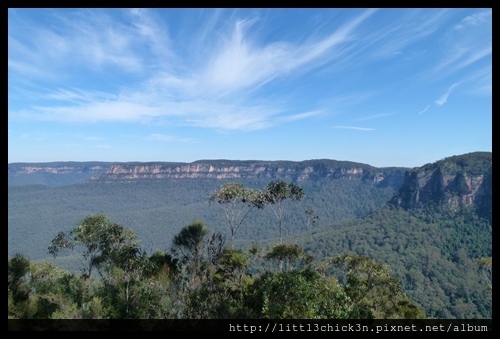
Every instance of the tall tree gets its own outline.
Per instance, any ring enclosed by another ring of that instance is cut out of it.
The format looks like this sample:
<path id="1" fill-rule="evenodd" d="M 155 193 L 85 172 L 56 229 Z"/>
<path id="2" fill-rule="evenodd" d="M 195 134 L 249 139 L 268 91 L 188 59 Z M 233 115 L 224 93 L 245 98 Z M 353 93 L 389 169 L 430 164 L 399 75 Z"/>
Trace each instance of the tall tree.
<path id="1" fill-rule="evenodd" d="M 483 274 L 487 283 L 488 288 L 491 292 L 492 290 L 492 258 L 490 257 L 485 257 L 475 260 L 481 267 L 483 271 Z"/>
<path id="2" fill-rule="evenodd" d="M 285 215 L 285 201 L 288 200 L 298 201 L 305 197 L 305 194 L 302 188 L 292 182 L 288 183 L 282 180 L 271 181 L 260 193 L 258 203 L 269 205 L 277 219 L 279 224 L 279 231 L 280 243 L 282 243 L 283 239 L 282 235 Z"/>
<path id="3" fill-rule="evenodd" d="M 32 315 L 29 311 L 29 307 L 25 306 L 29 304 L 30 288 L 27 277 L 30 267 L 30 260 L 21 254 L 17 254 L 8 260 L 8 315 L 9 319 L 14 318 L 14 319 L 19 318 L 28 317 Z"/>
<path id="4" fill-rule="evenodd" d="M 59 252 L 81 248 L 83 257 L 87 260 L 86 266 L 83 270 L 88 277 L 91 277 L 93 268 L 97 268 L 101 274 L 104 272 L 103 268 L 106 268 L 106 264 L 112 263 L 116 265 L 127 265 L 129 260 L 140 254 L 140 248 L 133 231 L 129 229 L 124 229 L 122 225 L 113 222 L 104 214 L 88 215 L 86 218 L 67 234 L 61 231 L 52 241 L 48 248 L 48 252 L 55 257 L 59 255 Z"/>
<path id="5" fill-rule="evenodd" d="M 307 216 L 307 221 L 306 228 L 307 228 L 311 225 L 316 224 L 317 220 L 319 217 L 313 209 L 306 209 L 305 212 Z"/>
<path id="6" fill-rule="evenodd" d="M 224 211 L 226 219 L 228 223 L 231 235 L 231 248 L 234 249 L 234 244 L 235 234 L 251 210 L 255 207 L 261 207 L 256 200 L 257 196 L 256 190 L 246 187 L 240 182 L 227 182 L 218 189 L 213 191 L 208 198 L 209 203 L 216 202 L 221 206 Z"/>
<path id="7" fill-rule="evenodd" d="M 209 291 L 213 274 L 214 268 L 224 247 L 224 238 L 217 232 L 212 233 L 212 236 L 208 236 L 209 230 L 201 220 L 194 220 L 192 223 L 182 228 L 181 230 L 173 239 L 171 250 L 174 260 L 177 260 L 178 270 L 174 280 L 174 285 L 171 289 L 173 293 L 175 313 L 179 317 L 186 317 L 199 318 L 208 309 L 207 304 L 206 292 Z"/>
<path id="8" fill-rule="evenodd" d="M 311 263 L 313 259 L 311 256 L 307 255 L 301 247 L 295 244 L 278 244 L 272 247 L 270 251 L 263 257 L 266 259 L 275 260 L 279 262 L 279 270 L 282 271 L 283 269 L 283 263 L 287 264 L 285 267 L 285 269 L 291 270 L 294 264 L 301 261 L 307 264 Z"/>

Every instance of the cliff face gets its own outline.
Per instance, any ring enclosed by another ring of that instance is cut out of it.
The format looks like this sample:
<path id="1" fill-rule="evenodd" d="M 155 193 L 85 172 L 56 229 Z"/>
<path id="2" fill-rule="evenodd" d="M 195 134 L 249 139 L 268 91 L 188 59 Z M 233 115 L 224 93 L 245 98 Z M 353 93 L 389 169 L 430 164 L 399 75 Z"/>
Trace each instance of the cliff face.
<path id="1" fill-rule="evenodd" d="M 93 174 L 98 174 L 104 172 L 108 166 L 96 165 L 85 165 L 81 166 L 75 165 L 62 165 L 50 164 L 46 165 L 42 164 L 27 164 L 23 165 L 9 166 L 8 170 L 10 174 L 16 175 L 29 174 L 41 173 L 64 174 L 86 173 Z"/>
<path id="2" fill-rule="evenodd" d="M 192 179 L 196 178 L 209 179 L 265 179 L 272 180 L 279 179 L 293 181 L 316 180 L 322 178 L 329 178 L 336 179 L 343 178 L 349 180 L 369 180 L 380 185 L 394 185 L 402 182 L 404 169 L 381 169 L 362 164 L 332 161 L 333 160 L 294 162 L 271 161 L 267 162 L 259 161 L 222 161 L 202 161 L 186 164 L 157 163 L 117 164 L 111 165 L 104 174 L 94 177 L 95 180 L 126 180 L 149 179 Z"/>
<path id="3" fill-rule="evenodd" d="M 454 210 L 464 207 L 473 205 L 491 210 L 491 201 L 492 193 L 491 180 L 492 158 L 491 153 L 477 152 L 449 158 L 405 172 L 402 186 L 392 202 L 396 205 L 408 209 L 422 207 L 427 204 L 439 204 Z"/>
<path id="4" fill-rule="evenodd" d="M 123 163 L 74 162 L 68 163 L 14 163 L 8 165 L 8 179 L 9 185 L 39 184 L 53 186 L 58 186 L 79 183 L 86 181 L 102 181 L 106 182 L 148 179 L 249 179 L 282 180 L 298 182 L 309 180 L 317 180 L 323 178 L 370 181 L 379 186 L 388 186 L 399 188 L 403 180 L 403 175 L 406 168 L 378 168 L 359 163 L 324 159 L 325 160 L 311 160 L 299 162 L 287 161 L 244 161 L 222 160 L 202 160 L 190 163 L 157 162 L 139 163 L 135 162 Z"/>
<path id="5" fill-rule="evenodd" d="M 8 165 L 8 186 L 34 185 L 63 186 L 85 181 L 93 177 L 104 173 L 111 163 L 87 162 L 56 162 L 52 163 L 14 163 Z"/>

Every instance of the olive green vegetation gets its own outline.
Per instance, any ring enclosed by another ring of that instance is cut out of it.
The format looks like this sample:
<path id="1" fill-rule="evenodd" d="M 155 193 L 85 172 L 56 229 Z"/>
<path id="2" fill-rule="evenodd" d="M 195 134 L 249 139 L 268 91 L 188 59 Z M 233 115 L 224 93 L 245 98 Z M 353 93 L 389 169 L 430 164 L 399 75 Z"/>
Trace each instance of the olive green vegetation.
<path id="1" fill-rule="evenodd" d="M 322 319 L 425 318 L 425 313 L 406 297 L 396 278 L 392 276 L 387 268 L 368 258 L 356 255 L 331 258 L 318 264 L 294 244 L 279 244 L 266 255 L 259 257 L 260 250 L 254 247 L 247 252 L 226 248 L 223 236 L 208 229 L 199 219 L 184 227 L 174 238 L 168 253 L 158 251 L 149 256 L 140 248 L 133 232 L 113 222 L 103 214 L 88 216 L 68 234 L 59 233 L 47 249 L 56 257 L 61 251 L 79 251 L 86 263 L 81 274 L 72 274 L 45 261 L 31 262 L 20 254 L 8 259 L 8 319 L 241 319 Z M 261 274 L 248 275 L 247 270 L 253 261 L 285 259 L 291 264 L 279 270 L 267 270 Z M 328 267 L 338 267 L 349 278 L 344 285 L 334 276 L 328 273 Z M 92 269 L 98 273 L 99 278 L 92 278 Z"/>
<path id="2" fill-rule="evenodd" d="M 32 260 L 51 260 L 46 251 L 46 245 L 59 231 L 66 231 L 79 222 L 88 215 L 99 213 L 105 214 L 125 227 L 133 229 L 142 244 L 144 249 L 151 253 L 157 249 L 166 250 L 166 246 L 183 226 L 195 219 L 200 219 L 211 229 L 227 234 L 229 241 L 231 236 L 228 221 L 216 200 L 210 201 L 206 198 L 217 190 L 221 190 L 224 184 L 230 184 L 230 180 L 193 179 L 167 180 L 155 179 L 143 179 L 135 181 L 90 182 L 68 186 L 50 187 L 40 185 L 8 186 L 8 257 L 20 252 Z M 283 231 L 283 237 L 286 238 L 312 228 L 322 222 L 332 222 L 348 218 L 363 216 L 383 206 L 395 193 L 396 187 L 378 187 L 372 181 L 319 179 L 300 183 L 306 196 L 299 202 L 284 200 L 284 204 L 292 203 L 293 208 L 287 208 L 286 227 Z M 262 209 L 253 208 L 239 225 L 241 219 L 234 219 L 235 240 L 258 241 L 279 237 L 279 227 L 269 204 Z M 258 190 L 269 185 L 269 180 L 243 180 L 242 184 L 249 189 Z M 305 209 L 314 209 L 318 218 L 318 224 L 309 223 Z M 237 205 L 242 212 L 238 218 L 243 218 L 246 206 Z M 61 260 L 57 259 L 57 264 L 66 264 Z"/>
<path id="3" fill-rule="evenodd" d="M 95 182 L 62 187 L 28 186 L 9 187 L 8 225 L 9 261 L 9 318 L 243 318 L 342 317 L 367 318 L 414 317 L 476 319 L 492 317 L 492 219 L 491 192 L 487 191 L 482 205 L 451 211 L 434 199 L 421 208 L 405 210 L 389 203 L 399 185 L 381 185 L 371 180 L 319 179 L 303 181 L 298 189 L 306 195 L 285 195 L 282 218 L 269 190 L 287 183 L 248 179 L 238 182 L 198 179 Z M 452 171 L 466 170 L 489 178 L 484 187 L 491 187 L 491 157 L 483 161 L 480 153 L 442 160 L 439 165 Z M 102 237 L 103 242 L 88 242 L 96 233 L 87 227 L 88 237 L 72 225 L 92 224 L 81 220 L 104 225 L 112 231 L 113 237 Z M 297 300 L 308 301 L 304 305 L 295 304 Z"/>
<path id="4" fill-rule="evenodd" d="M 473 207 L 456 212 L 422 209 L 406 210 L 388 205 L 363 218 L 343 221 L 330 226 L 323 226 L 294 239 L 306 252 L 317 257 L 345 254 L 355 254 L 365 256 L 389 266 L 407 295 L 423 309 L 429 317 L 445 319 L 456 318 L 462 319 L 481 318 L 491 318 L 492 312 L 491 274 L 492 240 L 492 228 L 488 218 L 480 218 Z"/>
<path id="5" fill-rule="evenodd" d="M 70 272 L 45 261 L 32 262 L 20 253 L 8 258 L 8 314 L 10 319 L 165 319 L 265 318 L 278 319 L 344 319 L 491 318 L 492 298 L 492 242 L 490 221 L 479 216 L 474 206 L 455 212 L 436 206 L 426 209 L 406 210 L 388 205 L 362 218 L 344 220 L 328 226 L 321 226 L 283 242 L 283 238 L 249 245 L 237 238 L 235 230 L 244 222 L 249 208 L 263 209 L 267 205 L 287 201 L 280 212 L 268 215 L 278 226 L 280 233 L 289 226 L 282 217 L 286 208 L 291 209 L 305 197 L 301 187 L 281 181 L 273 181 L 259 191 L 234 182 L 226 183 L 208 195 L 208 199 L 221 205 L 232 233 L 229 247 L 222 232 L 210 229 L 200 220 L 194 220 L 184 227 L 165 244 L 166 251 L 156 250 L 149 256 L 132 229 L 127 229 L 104 214 L 88 215 L 69 232 L 59 231 L 46 248 L 48 253 L 55 257 L 66 254 L 79 258 L 79 265 Z M 305 211 L 308 225 L 316 214 L 310 209 Z"/>

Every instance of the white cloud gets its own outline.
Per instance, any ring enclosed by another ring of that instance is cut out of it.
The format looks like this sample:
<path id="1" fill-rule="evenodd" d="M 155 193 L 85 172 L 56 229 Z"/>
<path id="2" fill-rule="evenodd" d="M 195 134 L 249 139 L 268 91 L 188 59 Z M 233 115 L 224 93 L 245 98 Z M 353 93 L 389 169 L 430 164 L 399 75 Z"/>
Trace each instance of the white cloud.
<path id="1" fill-rule="evenodd" d="M 250 130 L 266 128 L 276 124 L 308 118 L 318 114 L 316 110 L 284 118 L 278 117 L 290 111 L 286 104 L 264 99 L 254 100 L 250 93 L 277 78 L 305 67 L 310 69 L 321 65 L 324 61 L 336 57 L 330 51 L 332 47 L 345 41 L 353 33 L 355 28 L 376 10 L 367 10 L 329 35 L 322 39 L 299 44 L 282 41 L 263 44 L 249 37 L 248 31 L 257 19 L 237 20 L 230 31 L 221 33 L 222 43 L 211 49 L 211 54 L 206 56 L 204 64 L 195 64 L 188 68 L 181 61 L 180 55 L 173 55 L 168 47 L 169 41 L 166 30 L 145 10 L 133 9 L 128 11 L 132 19 L 130 27 L 112 20 L 109 16 L 102 14 L 94 16 L 84 11 L 81 16 L 59 17 L 66 29 L 57 33 L 44 29 L 36 34 L 38 42 L 29 52 L 18 50 L 27 59 L 38 53 L 40 60 L 32 63 L 33 68 L 24 71 L 30 73 L 42 70 L 57 57 L 44 50 L 50 43 L 54 43 L 61 57 L 88 68 L 115 66 L 126 72 L 144 70 L 145 59 L 138 52 L 146 44 L 140 38 L 147 37 L 147 46 L 159 56 L 165 57 L 164 66 L 138 86 L 131 85 L 117 93 L 81 89 L 76 86 L 60 88 L 45 95 L 45 99 L 60 101 L 56 104 L 38 105 L 29 110 L 8 112 L 12 116 L 63 122 L 95 122 L 104 121 L 135 122 L 168 121 L 175 124 L 191 125 L 208 128 Z M 20 68 L 21 64 L 13 62 L 11 68 Z"/>
<path id="2" fill-rule="evenodd" d="M 430 107 L 430 105 L 428 105 L 425 109 L 417 113 L 419 114 L 419 115 L 426 112 Z"/>
<path id="3" fill-rule="evenodd" d="M 485 22 L 491 21 L 492 11 L 490 10 L 489 10 L 481 12 L 466 17 L 458 24 L 453 28 L 457 30 L 458 30 L 466 28 L 468 26 L 473 26 L 481 24 Z"/>
<path id="4" fill-rule="evenodd" d="M 380 113 L 382 114 L 378 114 L 366 117 L 356 119 L 355 121 L 364 121 L 376 119 L 380 118 L 384 118 L 392 115 L 392 113 Z"/>
<path id="5" fill-rule="evenodd" d="M 40 120 L 92 123 L 106 121 L 151 123 L 194 126 L 227 130 L 255 130 L 293 121 L 310 118 L 331 109 L 330 103 L 334 101 L 336 106 L 350 102 L 358 104 L 369 96 L 362 93 L 347 94 L 343 97 L 332 95 L 325 100 L 298 109 L 272 91 L 263 91 L 263 86 L 271 86 L 282 80 L 288 81 L 308 70 L 319 69 L 328 62 L 335 64 L 373 48 L 368 58 L 389 56 L 401 52 L 403 48 L 425 36 L 432 34 L 447 10 L 438 11 L 419 23 L 412 12 L 404 12 L 413 19 L 410 24 L 401 19 L 394 29 L 388 28 L 365 34 L 362 24 L 378 10 L 367 9 L 345 23 L 321 36 L 310 35 L 296 41 L 275 39 L 265 44 L 257 34 L 266 30 L 258 25 L 262 19 L 255 14 L 246 19 L 230 17 L 227 22 L 217 21 L 228 17 L 221 14 L 223 10 L 216 10 L 204 21 L 200 20 L 199 33 L 192 40 L 186 39 L 178 46 L 172 46 L 182 33 L 167 30 L 168 23 L 162 23 L 154 13 L 146 9 L 115 10 L 111 16 L 108 11 L 82 10 L 77 15 L 57 16 L 54 22 L 64 24 L 58 29 L 57 25 L 42 27 L 33 25 L 25 31 L 9 29 L 9 72 L 28 78 L 34 75 L 40 78 L 52 74 L 69 79 L 67 87 L 61 87 L 59 80 L 56 90 L 45 93 L 46 105 L 39 102 L 30 109 L 9 111 L 9 116 Z M 449 61 L 449 66 L 462 68 L 491 54 L 491 47 L 473 51 L 467 49 Z M 72 69 L 83 69 L 82 76 L 89 74 L 99 77 L 90 79 L 98 89 L 103 77 L 111 76 L 116 86 L 108 92 L 95 89 L 87 90 Z M 184 58 L 185 50 L 204 51 L 201 56 Z M 444 105 L 452 89 L 435 102 Z M 361 121 L 382 117 L 386 115 L 376 115 L 357 120 Z M 253 95 L 260 90 L 265 95 L 257 100 Z M 132 76 L 133 81 L 122 81 L 121 77 Z"/>
<path id="6" fill-rule="evenodd" d="M 454 83 L 447 91 L 446 93 L 442 95 L 439 99 L 435 101 L 436 104 L 440 106 L 444 105 L 446 103 L 449 96 L 455 87 L 459 85 L 459 83 Z"/>
<path id="7" fill-rule="evenodd" d="M 324 112 L 322 111 L 313 111 L 309 112 L 306 112 L 298 114 L 296 114 L 286 117 L 285 120 L 290 121 L 295 121 L 300 120 L 314 116 L 316 116 Z"/>
<path id="8" fill-rule="evenodd" d="M 428 78 L 436 81 L 473 66 L 483 60 L 492 56 L 492 32 L 491 23 L 492 25 L 491 10 L 462 19 L 460 24 L 449 30 L 441 37 L 442 43 L 441 42 L 442 55 L 436 65 L 426 73 Z M 461 29 L 466 27 L 468 29 Z"/>

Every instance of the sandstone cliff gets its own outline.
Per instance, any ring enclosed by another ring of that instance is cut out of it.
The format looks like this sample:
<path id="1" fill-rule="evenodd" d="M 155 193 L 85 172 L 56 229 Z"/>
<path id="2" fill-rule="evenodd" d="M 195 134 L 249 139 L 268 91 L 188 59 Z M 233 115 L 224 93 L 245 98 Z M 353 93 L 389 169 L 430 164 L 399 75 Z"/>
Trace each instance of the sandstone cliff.
<path id="1" fill-rule="evenodd" d="M 381 185 L 394 186 L 402 183 L 404 168 L 377 168 L 367 165 L 358 163 L 329 160 L 314 160 L 298 162 L 286 161 L 241 161 L 219 160 L 202 160 L 191 163 L 124 163 L 111 165 L 103 174 L 93 177 L 94 180 L 104 180 L 108 181 L 115 180 L 158 179 L 192 179 L 196 178 L 209 179 L 265 179 L 272 180 L 279 179 L 298 182 L 306 180 L 316 180 L 322 178 L 329 178 L 336 179 L 343 178 L 349 180 L 368 180 Z"/>
<path id="2" fill-rule="evenodd" d="M 8 165 L 8 186 L 33 185 L 63 186 L 86 181 L 105 172 L 112 163 L 98 162 L 53 162 L 49 163 L 13 163 Z"/>
<path id="3" fill-rule="evenodd" d="M 396 205 L 408 209 L 420 207 L 430 204 L 443 206 L 453 210 L 473 205 L 483 209 L 491 210 L 492 174 L 492 153 L 486 152 L 476 152 L 447 158 L 432 164 L 428 164 L 405 172 L 404 181 L 400 190 L 392 202 Z"/>

